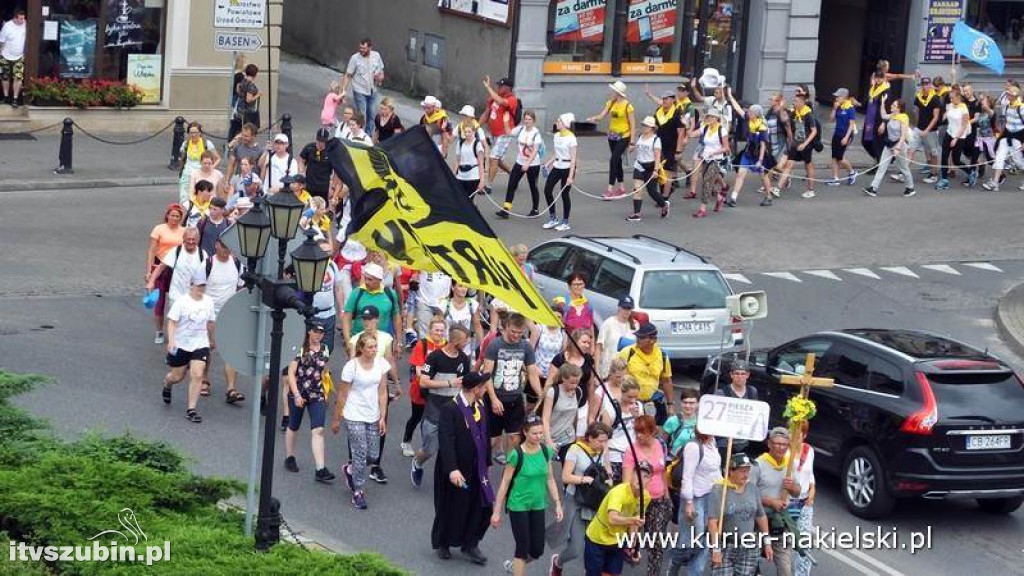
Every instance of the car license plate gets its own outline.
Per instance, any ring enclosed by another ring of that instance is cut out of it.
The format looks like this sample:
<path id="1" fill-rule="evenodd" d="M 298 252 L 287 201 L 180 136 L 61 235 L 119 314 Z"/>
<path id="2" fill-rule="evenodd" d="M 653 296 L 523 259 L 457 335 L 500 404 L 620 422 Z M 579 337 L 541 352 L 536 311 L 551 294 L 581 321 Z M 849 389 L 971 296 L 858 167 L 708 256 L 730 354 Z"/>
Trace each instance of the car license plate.
<path id="1" fill-rule="evenodd" d="M 672 322 L 672 331 L 673 335 L 696 335 L 713 334 L 715 322 L 712 320 L 707 321 L 690 321 Z"/>
<path id="2" fill-rule="evenodd" d="M 986 450 L 1007 449 L 1011 448 L 1011 437 L 1008 435 L 978 435 L 968 436 L 966 446 L 967 450 Z"/>

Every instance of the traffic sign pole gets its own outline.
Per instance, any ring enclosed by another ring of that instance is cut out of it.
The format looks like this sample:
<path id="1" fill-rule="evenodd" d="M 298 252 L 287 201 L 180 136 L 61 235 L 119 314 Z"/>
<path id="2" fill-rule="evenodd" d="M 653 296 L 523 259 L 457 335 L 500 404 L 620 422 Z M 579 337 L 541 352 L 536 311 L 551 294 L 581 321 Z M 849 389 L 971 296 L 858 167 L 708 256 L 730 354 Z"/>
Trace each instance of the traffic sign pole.
<path id="1" fill-rule="evenodd" d="M 253 534 L 254 517 L 256 509 L 256 484 L 258 480 L 260 464 L 260 402 L 252 401 L 251 406 L 252 410 L 251 419 L 251 432 L 250 467 L 247 486 L 245 536 L 250 538 Z M 266 352 L 267 308 L 259 302 L 256 338 L 256 365 L 253 376 L 253 387 L 252 398 L 262 398 L 262 383 L 264 375 L 264 359 Z"/>

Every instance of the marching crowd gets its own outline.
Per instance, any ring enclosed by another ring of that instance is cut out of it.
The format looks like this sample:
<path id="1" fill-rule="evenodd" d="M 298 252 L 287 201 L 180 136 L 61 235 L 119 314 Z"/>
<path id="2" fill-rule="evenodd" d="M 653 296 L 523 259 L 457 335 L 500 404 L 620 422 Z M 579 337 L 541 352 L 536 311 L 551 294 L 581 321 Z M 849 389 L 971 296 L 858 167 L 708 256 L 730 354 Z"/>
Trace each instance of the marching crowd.
<path id="1" fill-rule="evenodd" d="M 347 189 L 332 170 L 329 153 L 345 139 L 380 142 L 401 131 L 403 126 L 386 98 L 372 122 L 364 120 L 383 75 L 378 54 L 364 40 L 343 81 L 324 102 L 342 108 L 342 120 L 333 123 L 326 109 L 314 141 L 300 148 L 278 133 L 265 147 L 257 144 L 258 126 L 244 121 L 222 155 L 194 123 L 182 148 L 182 188 L 150 235 L 144 283 L 152 298 L 156 344 L 165 346 L 168 369 L 161 390 L 162 401 L 172 405 L 174 385 L 187 380 L 186 418 L 200 424 L 199 399 L 211 396 L 210 366 L 216 346 L 216 319 L 225 302 L 243 285 L 244 268 L 219 236 L 266 195 L 292 194 L 307 206 L 299 226 L 313 230 L 321 248 L 333 255 L 320 290 L 309 296 L 317 310 L 281 375 L 287 472 L 301 471 L 295 447 L 308 412 L 315 481 L 330 484 L 336 477 L 327 467 L 325 425 L 346 438 L 349 459 L 340 469 L 354 509 L 369 509 L 368 485 L 390 482 L 382 466 L 392 404 L 406 396 L 412 408 L 397 449 L 409 460 L 409 482 L 419 489 L 432 459 L 435 515 L 430 540 L 440 559 L 450 559 L 453 546 L 475 564 L 488 562 L 477 546 L 488 530 L 507 520 L 514 536 L 513 559 L 503 562 L 506 571 L 524 575 L 528 563 L 543 557 L 546 542 L 558 542 L 548 572 L 561 575 L 566 568 L 591 575 L 618 574 L 645 555 L 647 574 L 686 574 L 752 575 L 762 554 L 784 575 L 810 573 L 811 560 L 776 539 L 762 549 L 738 544 L 741 535 L 811 529 L 814 503 L 813 449 L 804 443 L 800 454 L 791 454 L 788 429 L 772 429 L 763 455 L 752 445 L 736 444 L 724 479 L 725 442 L 696 431 L 698 391 L 674 388 L 670 361 L 658 345 L 658 332 L 627 296 L 619 300 L 617 314 L 598 323 L 586 296 L 587 276 L 572 273 L 563 294 L 550 302 L 562 325 L 543 326 L 532 322 L 500 300 L 456 282 L 443 273 L 403 268 L 345 235 L 351 212 Z M 598 117 L 611 116 L 609 145 L 613 158 L 636 148 L 635 195 L 645 190 L 667 216 L 673 182 L 657 183 L 648 158 L 658 165 L 663 147 L 680 152 L 690 136 L 705 143 L 693 162 L 717 168 L 717 154 L 727 155 L 734 115 L 746 115 L 755 135 L 773 129 L 802 141 L 785 153 L 781 179 L 797 159 L 809 164 L 818 123 L 807 119 L 808 93 L 797 94 L 790 124 L 781 96 L 773 101 L 771 118 L 755 105 L 744 111 L 724 86 L 713 89 L 699 129 L 689 90 L 701 98 L 695 82 L 662 99 L 653 119 L 634 140 L 631 108 L 622 85 Z M 442 152 L 457 148 L 452 169 L 470 194 L 486 194 L 494 183 L 505 149 L 516 144 L 517 161 L 510 169 L 506 213 L 524 173 L 537 206 L 537 174 L 542 170 L 562 187 L 563 219 L 551 212 L 548 228 L 568 229 L 569 204 L 565 186 L 572 184 L 577 166 L 572 114 L 561 115 L 552 158 L 542 164 L 542 138 L 529 110 L 518 116 L 511 82 L 485 80 L 489 101 L 478 122 L 473 110 L 463 109 L 466 119 L 451 131 L 439 102 L 426 98 L 423 117 Z M 740 160 L 740 174 L 760 174 L 768 204 L 776 192 L 763 161 L 779 144 L 768 137 L 754 139 L 757 155 Z M 737 358 L 717 394 L 757 400 L 746 364 Z M 676 529 L 680 534 L 677 548 L 621 544 L 628 533 L 657 534 Z M 245 402 L 232 366 L 224 365 L 226 403 Z M 890 121 L 903 110 L 880 93 L 878 114 Z M 533 279 L 525 245 L 510 248 L 526 277 Z M 624 192 L 622 170 L 610 172 L 607 198 Z M 688 537 L 708 533 L 732 535 L 695 548 Z M 371 90 L 348 106 L 340 86 Z M 700 203 L 722 205 L 724 192 L 718 189 Z M 847 124 L 838 143 L 848 145 L 856 130 Z M 410 374 L 399 373 L 399 362 L 407 356 Z M 723 518 L 717 515 L 724 491 L 727 501 Z M 553 186 L 545 186 L 545 196 L 553 205 Z M 634 195 L 634 215 L 639 215 L 641 200 Z M 686 171 L 679 163 L 658 169 Z M 834 113 L 849 115 L 840 101 Z M 839 157 L 835 169 L 851 169 Z"/>

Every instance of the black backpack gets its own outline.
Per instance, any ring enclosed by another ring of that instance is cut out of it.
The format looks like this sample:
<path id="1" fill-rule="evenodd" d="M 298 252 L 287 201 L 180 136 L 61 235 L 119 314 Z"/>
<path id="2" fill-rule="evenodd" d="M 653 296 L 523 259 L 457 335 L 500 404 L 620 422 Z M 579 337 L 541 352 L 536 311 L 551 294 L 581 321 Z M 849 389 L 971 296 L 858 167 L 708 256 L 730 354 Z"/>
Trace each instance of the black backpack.
<path id="1" fill-rule="evenodd" d="M 590 465 L 580 474 L 584 476 L 593 477 L 594 481 L 590 484 L 583 484 L 575 485 L 574 501 L 580 506 L 587 509 L 595 511 L 600 507 L 601 503 L 611 488 L 607 483 L 609 477 L 603 465 L 593 458 L 588 451 L 583 450 L 590 460 Z"/>

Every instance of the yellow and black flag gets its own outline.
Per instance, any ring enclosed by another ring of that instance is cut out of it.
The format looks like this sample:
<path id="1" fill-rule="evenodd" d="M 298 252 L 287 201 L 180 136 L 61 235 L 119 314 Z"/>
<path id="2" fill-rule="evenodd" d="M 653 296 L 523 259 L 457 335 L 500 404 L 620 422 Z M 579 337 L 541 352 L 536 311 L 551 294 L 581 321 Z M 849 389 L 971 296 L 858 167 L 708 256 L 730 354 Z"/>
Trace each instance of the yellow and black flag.
<path id="1" fill-rule="evenodd" d="M 335 171 L 349 188 L 352 200 L 352 220 L 347 233 L 368 248 L 381 250 L 392 259 L 417 270 L 443 272 L 460 282 L 494 295 L 525 316 L 544 325 L 562 325 L 559 316 L 554 313 L 470 200 L 466 196 L 445 164 L 434 143 L 420 125 L 373 147 L 352 142 L 330 147 L 330 158 Z"/>

